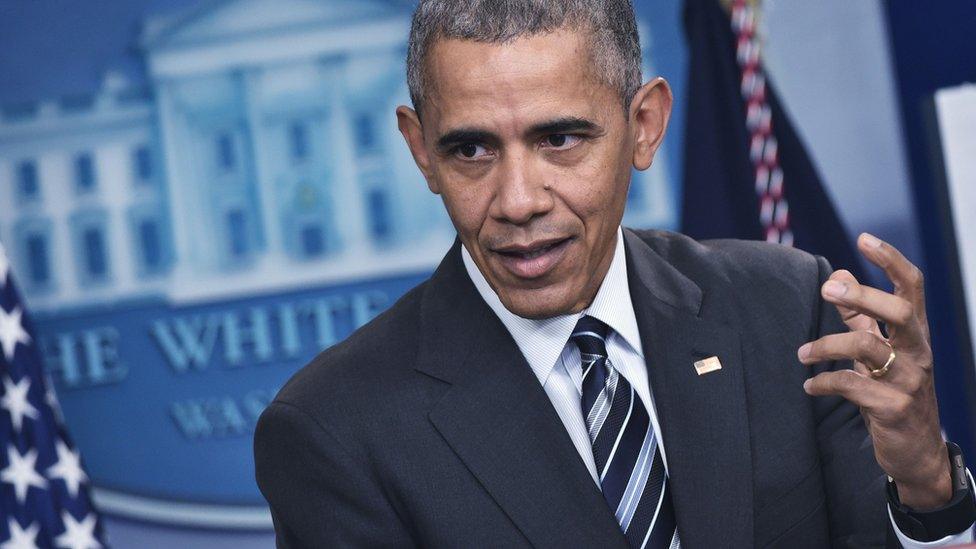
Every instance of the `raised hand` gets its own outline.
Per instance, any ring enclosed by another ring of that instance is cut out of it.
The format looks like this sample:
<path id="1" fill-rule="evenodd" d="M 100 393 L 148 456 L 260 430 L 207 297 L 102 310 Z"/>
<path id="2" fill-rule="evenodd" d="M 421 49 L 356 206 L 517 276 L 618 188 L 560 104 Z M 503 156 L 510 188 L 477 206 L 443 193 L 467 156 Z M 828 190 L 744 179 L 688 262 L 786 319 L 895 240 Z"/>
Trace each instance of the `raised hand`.
<path id="1" fill-rule="evenodd" d="M 884 471 L 895 480 L 902 503 L 919 511 L 934 509 L 948 502 L 952 494 L 948 456 L 941 435 L 933 376 L 933 362 L 926 314 L 922 273 L 895 248 L 865 232 L 858 239 L 858 249 L 871 262 L 881 268 L 894 285 L 893 294 L 860 284 L 846 269 L 834 272 L 821 288 L 823 298 L 836 306 L 851 332 L 828 335 L 800 347 L 797 355 L 807 365 L 827 360 L 850 359 L 854 361 L 854 369 L 825 372 L 807 380 L 803 386 L 810 395 L 839 395 L 859 406 L 873 440 L 876 459 Z M 887 340 L 879 329 L 879 322 L 884 322 L 888 335 Z"/>

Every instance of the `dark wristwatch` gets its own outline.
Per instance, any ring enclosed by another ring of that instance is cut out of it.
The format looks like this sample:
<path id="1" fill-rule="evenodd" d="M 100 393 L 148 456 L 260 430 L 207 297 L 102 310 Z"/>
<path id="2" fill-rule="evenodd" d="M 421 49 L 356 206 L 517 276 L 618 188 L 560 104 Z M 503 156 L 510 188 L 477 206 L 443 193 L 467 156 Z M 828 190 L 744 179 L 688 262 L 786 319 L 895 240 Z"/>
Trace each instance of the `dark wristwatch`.
<path id="1" fill-rule="evenodd" d="M 899 499 L 896 484 L 889 479 L 887 486 L 887 496 L 894 522 L 902 532 L 914 540 L 922 542 L 936 541 L 950 535 L 962 533 L 976 523 L 976 502 L 972 484 L 967 472 L 961 450 L 957 444 L 946 442 L 950 465 L 950 474 L 952 481 L 952 499 L 942 507 L 926 512 L 917 512 L 902 504 Z"/>

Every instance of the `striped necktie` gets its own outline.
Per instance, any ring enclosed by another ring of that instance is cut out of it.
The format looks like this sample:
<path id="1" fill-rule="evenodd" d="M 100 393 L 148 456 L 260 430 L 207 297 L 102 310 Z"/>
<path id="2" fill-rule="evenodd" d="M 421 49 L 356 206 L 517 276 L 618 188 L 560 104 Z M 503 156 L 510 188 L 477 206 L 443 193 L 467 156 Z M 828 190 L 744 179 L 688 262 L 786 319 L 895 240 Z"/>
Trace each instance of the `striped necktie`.
<path id="1" fill-rule="evenodd" d="M 616 370 L 607 358 L 606 341 L 610 328 L 595 317 L 582 316 L 570 338 L 579 348 L 582 368 L 582 393 L 581 404 L 604 497 L 633 548 L 680 548 L 666 473 L 655 435 L 646 409 L 627 379 Z"/>

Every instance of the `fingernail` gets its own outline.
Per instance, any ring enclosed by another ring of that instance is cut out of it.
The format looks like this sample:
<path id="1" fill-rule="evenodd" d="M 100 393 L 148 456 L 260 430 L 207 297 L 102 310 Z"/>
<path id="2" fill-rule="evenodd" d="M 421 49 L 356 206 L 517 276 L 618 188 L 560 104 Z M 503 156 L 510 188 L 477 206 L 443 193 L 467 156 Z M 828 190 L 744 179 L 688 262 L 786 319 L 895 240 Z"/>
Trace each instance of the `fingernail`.
<path id="1" fill-rule="evenodd" d="M 809 343 L 802 345 L 798 350 L 798 356 L 800 360 L 804 360 L 809 356 L 811 349 L 812 345 Z"/>
<path id="2" fill-rule="evenodd" d="M 882 244 L 881 240 L 872 235 L 868 233 L 863 233 L 863 240 L 866 245 L 871 248 L 879 248 Z"/>
<path id="3" fill-rule="evenodd" d="M 847 284 L 836 281 L 831 280 L 826 282 L 823 287 L 824 292 L 829 295 L 835 297 L 841 297 L 845 295 L 847 290 Z"/>
<path id="4" fill-rule="evenodd" d="M 804 381 L 803 386 L 804 390 L 809 393 L 809 390 L 811 385 L 811 381 L 812 380 L 808 379 Z"/>

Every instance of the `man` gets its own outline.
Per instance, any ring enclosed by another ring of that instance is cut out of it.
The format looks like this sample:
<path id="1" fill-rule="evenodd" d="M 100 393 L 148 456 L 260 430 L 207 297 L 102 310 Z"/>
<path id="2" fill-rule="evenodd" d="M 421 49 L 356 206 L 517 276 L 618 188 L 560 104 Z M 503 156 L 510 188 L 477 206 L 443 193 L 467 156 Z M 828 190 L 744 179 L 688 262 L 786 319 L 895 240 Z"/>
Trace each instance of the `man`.
<path id="1" fill-rule="evenodd" d="M 324 352 L 289 382 L 262 416 L 254 439 L 258 483 L 270 504 L 280 547 L 468 546 L 473 547 L 637 547 L 870 546 L 969 541 L 976 510 L 965 473 L 940 437 L 920 273 L 897 250 L 869 235 L 861 235 L 858 249 L 894 281 L 894 295 L 860 285 L 846 270 L 832 273 L 823 259 L 778 246 L 731 241 L 697 243 L 678 234 L 620 229 L 632 167 L 647 170 L 664 135 L 673 98 L 660 77 L 641 86 L 640 54 L 632 7 L 627 0 L 512 0 L 492 2 L 421 0 L 411 28 L 408 76 L 414 108 L 396 109 L 400 129 L 431 191 L 441 196 L 460 237 L 431 277 L 346 340 Z"/>

